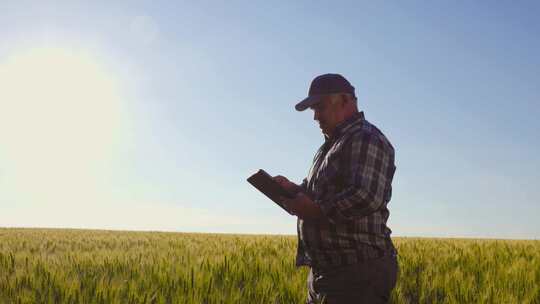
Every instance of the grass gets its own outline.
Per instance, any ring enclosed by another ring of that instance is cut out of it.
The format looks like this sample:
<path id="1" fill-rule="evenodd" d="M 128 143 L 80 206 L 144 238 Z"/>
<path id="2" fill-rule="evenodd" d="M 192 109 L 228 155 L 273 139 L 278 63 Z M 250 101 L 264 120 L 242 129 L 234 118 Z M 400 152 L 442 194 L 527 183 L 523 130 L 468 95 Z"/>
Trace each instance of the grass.
<path id="1" fill-rule="evenodd" d="M 108 231 L 43 229 L 9 229 L 0 229 L 0 303 L 301 303 L 305 301 L 307 268 L 295 268 L 296 236 L 270 236 Z M 392 303 L 540 303 L 540 241 L 394 238 L 399 253 L 400 277 L 392 295 Z"/>

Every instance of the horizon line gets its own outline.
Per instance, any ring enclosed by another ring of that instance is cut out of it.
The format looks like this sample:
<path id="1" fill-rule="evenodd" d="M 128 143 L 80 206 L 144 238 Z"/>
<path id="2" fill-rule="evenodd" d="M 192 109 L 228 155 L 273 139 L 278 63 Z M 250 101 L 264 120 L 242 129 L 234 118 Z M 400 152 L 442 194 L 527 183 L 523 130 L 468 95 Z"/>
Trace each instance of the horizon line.
<path id="1" fill-rule="evenodd" d="M 296 234 L 276 233 L 260 233 L 238 232 L 215 232 L 170 230 L 150 229 L 144 229 L 134 230 L 114 228 L 95 228 L 73 227 L 17 227 L 0 226 L 0 230 L 22 229 L 23 230 L 79 230 L 92 231 L 115 232 L 156 233 L 168 233 L 191 234 L 206 234 L 210 235 L 214 234 L 225 235 L 254 236 L 285 236 L 296 237 Z M 478 236 L 439 236 L 405 235 L 395 235 L 390 238 L 408 238 L 431 239 L 453 239 L 476 240 L 507 240 L 540 241 L 540 238 L 514 238 L 500 237 Z"/>

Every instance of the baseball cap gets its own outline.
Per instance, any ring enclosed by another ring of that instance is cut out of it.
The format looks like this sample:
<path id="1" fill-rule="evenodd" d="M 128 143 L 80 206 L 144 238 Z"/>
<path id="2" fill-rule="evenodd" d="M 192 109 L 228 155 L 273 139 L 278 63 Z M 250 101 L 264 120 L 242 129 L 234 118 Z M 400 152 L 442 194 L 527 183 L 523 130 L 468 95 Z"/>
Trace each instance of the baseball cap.
<path id="1" fill-rule="evenodd" d="M 322 100 L 324 96 L 332 94 L 341 93 L 351 94 L 355 97 L 355 90 L 353 86 L 349 82 L 349 81 L 339 74 L 323 74 L 314 78 L 309 89 L 308 97 L 299 102 L 294 108 L 298 111 L 303 111 L 313 105 L 317 104 Z"/>

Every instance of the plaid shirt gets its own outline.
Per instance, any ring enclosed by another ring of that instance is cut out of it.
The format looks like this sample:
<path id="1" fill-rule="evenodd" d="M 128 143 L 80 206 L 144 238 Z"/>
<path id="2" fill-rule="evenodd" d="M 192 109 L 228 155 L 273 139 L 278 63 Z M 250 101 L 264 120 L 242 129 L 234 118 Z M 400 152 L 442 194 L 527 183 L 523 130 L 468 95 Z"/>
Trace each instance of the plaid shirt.
<path id="1" fill-rule="evenodd" d="M 363 112 L 359 112 L 337 126 L 332 136 L 328 138 L 316 153 L 309 173 L 301 185 L 303 191 L 319 205 L 324 215 L 324 219 L 314 220 L 303 220 L 299 218 L 297 223 L 298 237 L 298 247 L 296 261 L 297 266 L 308 265 L 315 267 L 340 266 L 354 264 L 366 259 L 397 254 L 390 237 L 391 231 L 386 225 L 389 214 L 387 207 L 391 197 L 391 184 L 395 170 L 394 159 L 394 149 L 388 140 L 376 127 L 365 120 Z"/>

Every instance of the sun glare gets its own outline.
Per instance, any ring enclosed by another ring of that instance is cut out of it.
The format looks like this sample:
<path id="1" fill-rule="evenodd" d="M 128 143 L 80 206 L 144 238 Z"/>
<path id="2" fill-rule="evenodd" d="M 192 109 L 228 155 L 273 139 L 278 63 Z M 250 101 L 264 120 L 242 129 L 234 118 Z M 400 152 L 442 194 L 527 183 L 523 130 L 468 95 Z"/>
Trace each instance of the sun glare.
<path id="1" fill-rule="evenodd" d="M 2 184 L 7 185 L 28 200 L 44 202 L 67 202 L 76 200 L 83 196 L 88 197 L 97 196 L 96 182 L 99 177 L 98 169 L 106 158 L 114 151 L 124 120 L 120 92 L 111 73 L 91 55 L 81 51 L 58 48 L 35 48 L 9 57 L 0 63 L 0 166 L 4 171 Z"/>

